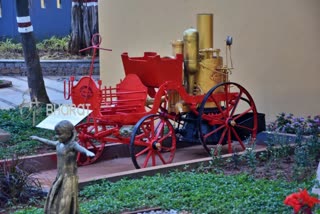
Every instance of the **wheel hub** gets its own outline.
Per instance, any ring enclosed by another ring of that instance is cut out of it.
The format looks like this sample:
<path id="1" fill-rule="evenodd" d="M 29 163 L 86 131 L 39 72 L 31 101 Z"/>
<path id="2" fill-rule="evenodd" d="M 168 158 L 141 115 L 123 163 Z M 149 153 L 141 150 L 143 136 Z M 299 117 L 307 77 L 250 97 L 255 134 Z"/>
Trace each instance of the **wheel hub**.
<path id="1" fill-rule="evenodd" d="M 159 142 L 155 141 L 152 143 L 152 147 L 155 151 L 156 150 L 160 151 L 161 149 L 161 144 Z"/>
<path id="2" fill-rule="evenodd" d="M 227 124 L 225 125 L 234 127 L 237 123 L 235 122 L 236 121 L 231 118 L 227 119 Z"/>
<path id="3" fill-rule="evenodd" d="M 235 120 L 232 120 L 229 122 L 231 126 L 235 126 L 236 124 Z"/>

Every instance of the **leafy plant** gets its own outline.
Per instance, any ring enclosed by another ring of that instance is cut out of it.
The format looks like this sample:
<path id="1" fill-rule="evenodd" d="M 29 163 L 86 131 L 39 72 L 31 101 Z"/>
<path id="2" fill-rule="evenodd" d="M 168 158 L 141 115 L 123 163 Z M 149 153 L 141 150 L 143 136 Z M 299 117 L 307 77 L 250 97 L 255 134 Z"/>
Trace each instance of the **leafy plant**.
<path id="1" fill-rule="evenodd" d="M 7 39 L 4 41 L 0 41 L 0 51 L 3 52 L 10 51 L 22 53 L 22 44 L 20 43 L 15 42 L 11 39 Z"/>
<path id="2" fill-rule="evenodd" d="M 39 50 L 56 51 L 67 51 L 68 47 L 68 43 L 70 39 L 70 36 L 62 37 L 64 38 L 59 38 L 55 36 L 52 37 L 44 40 L 36 44 L 37 49 Z"/>
<path id="3" fill-rule="evenodd" d="M 231 158 L 229 158 L 225 161 L 230 164 L 231 164 L 232 168 L 235 169 L 240 169 L 240 166 L 242 162 L 241 157 L 242 156 L 236 151 L 233 153 L 232 154 Z"/>
<path id="4" fill-rule="evenodd" d="M 211 153 L 212 160 L 210 161 L 209 162 L 209 167 L 214 171 L 217 173 L 221 172 L 221 167 L 223 167 L 224 161 L 222 157 L 222 146 L 218 145 L 217 147 L 211 149 L 210 153 Z"/>
<path id="5" fill-rule="evenodd" d="M 28 167 L 27 169 L 24 164 L 20 159 L 16 157 L 12 157 L 11 161 L 7 159 L 0 163 L 0 207 L 3 207 L 11 205 L 28 203 L 31 204 L 36 204 L 43 195 L 40 182 L 36 178 L 32 177 L 33 173 L 35 172 L 34 168 Z"/>
<path id="6" fill-rule="evenodd" d="M 256 155 L 255 149 L 255 145 L 254 143 L 251 147 L 247 147 L 245 151 L 241 157 L 241 159 L 244 159 L 247 164 L 248 164 L 251 169 L 251 173 L 254 173 L 256 169 L 258 162 Z"/>
<path id="7" fill-rule="evenodd" d="M 267 129 L 270 131 L 275 131 L 284 133 L 297 134 L 298 130 L 303 135 L 312 135 L 315 131 L 318 135 L 320 132 L 320 115 L 314 116 L 313 119 L 310 115 L 306 118 L 300 117 L 296 117 L 292 114 L 280 113 L 275 121 L 267 125 Z"/>

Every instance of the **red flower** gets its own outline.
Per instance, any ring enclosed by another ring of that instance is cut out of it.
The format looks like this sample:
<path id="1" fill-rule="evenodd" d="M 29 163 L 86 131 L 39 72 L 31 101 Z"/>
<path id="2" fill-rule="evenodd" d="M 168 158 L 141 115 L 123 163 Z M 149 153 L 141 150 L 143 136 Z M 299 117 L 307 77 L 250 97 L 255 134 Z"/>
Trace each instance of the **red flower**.
<path id="1" fill-rule="evenodd" d="M 306 206 L 310 208 L 311 210 L 315 204 L 320 203 L 320 200 L 316 198 L 309 195 L 306 189 L 303 190 L 298 191 L 300 192 L 290 194 L 289 197 L 288 195 L 284 201 L 284 203 L 285 205 L 292 206 L 294 210 L 294 213 L 298 213 L 301 209 L 302 207 Z"/>
<path id="2" fill-rule="evenodd" d="M 306 205 L 311 208 L 313 208 L 315 204 L 320 203 L 320 200 L 317 198 L 313 197 L 309 195 L 306 189 L 303 190 L 299 192 L 301 192 L 301 196 L 302 200 L 304 203 Z"/>

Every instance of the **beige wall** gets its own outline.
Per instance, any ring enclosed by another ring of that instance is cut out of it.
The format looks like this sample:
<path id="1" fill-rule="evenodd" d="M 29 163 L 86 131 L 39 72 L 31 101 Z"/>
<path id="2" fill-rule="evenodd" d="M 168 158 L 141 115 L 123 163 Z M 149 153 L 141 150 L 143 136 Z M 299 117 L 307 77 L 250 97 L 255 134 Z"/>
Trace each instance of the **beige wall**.
<path id="1" fill-rule="evenodd" d="M 320 6 L 320 0 L 160 0 L 100 0 L 99 5 L 99 14 L 100 32 L 103 38 L 102 47 L 113 48 L 113 52 L 102 52 L 100 58 L 101 67 L 100 72 L 104 85 L 115 85 L 124 74 L 120 56 L 122 52 L 128 52 L 130 56 L 142 56 L 144 51 L 156 51 L 163 56 L 171 54 L 170 40 L 182 39 L 183 31 L 192 26 L 196 28 L 196 13 L 214 13 L 214 40 L 215 48 L 221 48 L 224 56 L 224 40 L 227 35 L 232 35 L 234 39 L 232 51 L 235 70 L 229 79 L 244 86 L 254 98 L 259 112 L 266 113 L 268 120 L 274 118 L 280 112 L 291 112 L 298 116 L 314 115 L 320 113 L 320 98 L 319 94 L 320 66 Z"/>

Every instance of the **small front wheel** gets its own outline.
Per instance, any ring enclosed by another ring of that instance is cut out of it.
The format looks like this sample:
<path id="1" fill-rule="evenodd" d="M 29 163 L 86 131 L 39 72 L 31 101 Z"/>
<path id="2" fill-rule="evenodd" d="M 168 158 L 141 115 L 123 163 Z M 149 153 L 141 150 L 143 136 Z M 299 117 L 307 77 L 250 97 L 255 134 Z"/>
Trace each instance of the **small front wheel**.
<path id="1" fill-rule="evenodd" d="M 79 166 L 82 166 L 91 164 L 97 161 L 103 153 L 105 146 L 106 142 L 104 141 L 102 137 L 98 138 L 95 136 L 98 135 L 100 131 L 101 132 L 105 131 L 107 127 L 100 125 L 98 125 L 98 126 L 91 122 L 87 122 L 89 123 L 85 123 L 78 125 L 75 127 L 78 133 L 79 144 L 89 150 L 93 152 L 95 155 L 94 157 L 89 157 L 79 152 L 77 158 L 77 162 Z"/>
<path id="2" fill-rule="evenodd" d="M 169 121 L 169 120 L 162 116 L 154 114 L 148 115 L 140 119 L 134 127 L 132 135 L 130 141 L 130 154 L 134 165 L 137 169 L 142 168 L 164 164 L 168 164 L 172 162 L 175 154 L 176 146 L 176 138 L 173 126 Z"/>

